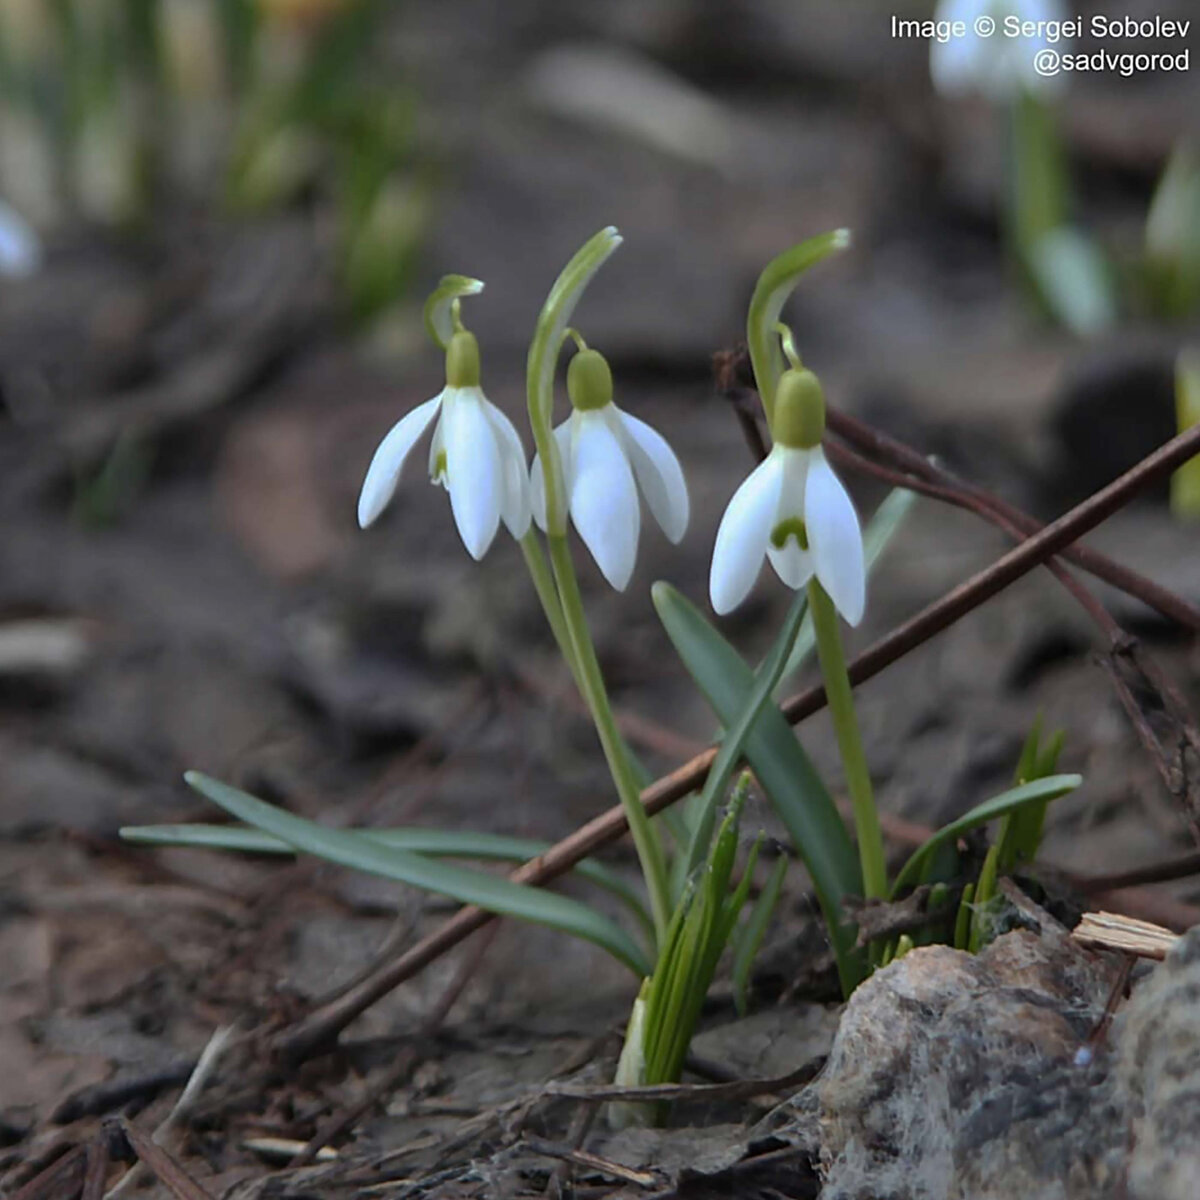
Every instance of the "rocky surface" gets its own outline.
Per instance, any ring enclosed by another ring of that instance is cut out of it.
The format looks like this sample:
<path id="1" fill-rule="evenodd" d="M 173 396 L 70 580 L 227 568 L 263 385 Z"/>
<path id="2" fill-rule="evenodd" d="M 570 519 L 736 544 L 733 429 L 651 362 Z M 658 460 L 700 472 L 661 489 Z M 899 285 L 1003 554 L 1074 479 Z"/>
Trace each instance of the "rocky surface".
<path id="1" fill-rule="evenodd" d="M 815 1085 L 826 1200 L 940 1200 L 944 1198 L 1050 1200 L 1194 1200 L 1200 1173 L 1196 1136 L 1200 1122 L 1200 929 L 1191 931 L 1134 994 L 1106 1040 L 1091 1040 L 1120 965 L 1114 958 L 1088 954 L 1048 921 L 1041 931 L 1021 930 L 1004 935 L 976 958 L 943 946 L 919 948 L 860 987 L 846 1008 L 825 1073 Z"/>

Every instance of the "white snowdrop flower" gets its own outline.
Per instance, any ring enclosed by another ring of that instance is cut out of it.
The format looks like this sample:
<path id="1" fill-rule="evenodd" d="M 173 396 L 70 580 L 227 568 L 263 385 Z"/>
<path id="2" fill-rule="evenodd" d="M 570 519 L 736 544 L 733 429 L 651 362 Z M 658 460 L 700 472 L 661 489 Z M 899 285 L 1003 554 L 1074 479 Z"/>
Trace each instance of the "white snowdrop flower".
<path id="1" fill-rule="evenodd" d="M 25 218 L 7 203 L 0 201 L 0 277 L 21 278 L 35 274 L 41 263 L 41 243 L 37 234 Z"/>
<path id="2" fill-rule="evenodd" d="M 785 585 L 798 590 L 815 576 L 849 624 L 859 624 L 865 605 L 865 563 L 861 527 L 849 496 L 827 461 L 819 444 L 824 430 L 824 402 L 820 384 L 810 371 L 792 368 L 783 374 L 776 393 L 773 450 L 736 491 L 726 510 L 717 533 L 710 572 L 710 597 L 715 612 L 725 615 L 743 601 L 755 583 L 765 556 Z"/>
<path id="3" fill-rule="evenodd" d="M 675 544 L 683 538 L 689 519 L 689 498 L 681 466 L 666 440 L 646 423 L 620 409 L 612 400 L 612 375 L 606 360 L 596 351 L 584 348 L 572 358 L 568 370 L 568 391 L 573 407 L 572 415 L 554 430 L 562 471 L 567 508 L 574 525 L 608 583 L 620 592 L 627 587 L 635 566 L 640 528 L 639 491 L 666 536 Z M 535 455 L 531 471 L 531 495 L 533 516 L 543 531 L 547 528 L 544 477 L 540 456 Z"/>
<path id="4" fill-rule="evenodd" d="M 461 330 L 453 335 L 447 349 L 447 384 L 441 393 L 409 412 L 388 432 L 376 451 L 363 484 L 358 505 L 358 522 L 364 529 L 376 519 L 391 499 L 407 456 L 426 429 L 437 418 L 429 459 L 430 482 L 442 484 L 449 493 L 454 519 L 467 550 L 478 561 L 492 544 L 501 519 L 516 539 L 524 537 L 530 525 L 530 506 L 526 460 L 519 434 L 509 419 L 486 398 L 480 387 L 479 352 L 474 335 Z"/>
<path id="5" fill-rule="evenodd" d="M 996 101 L 1011 100 L 1023 89 L 1036 94 L 1058 94 L 1066 84 L 1064 75 L 1040 74 L 1034 60 L 1040 51 L 1061 48 L 1066 38 L 1061 27 L 1070 17 L 1061 0 L 939 0 L 935 21 L 965 26 L 964 35 L 931 41 L 930 60 L 931 77 L 937 90 L 948 97 L 977 91 Z M 1029 22 L 1036 31 L 1032 36 L 1011 36 L 1010 27 L 1015 20 L 1023 30 Z M 980 28 L 993 30 L 987 37 L 980 34 Z"/>

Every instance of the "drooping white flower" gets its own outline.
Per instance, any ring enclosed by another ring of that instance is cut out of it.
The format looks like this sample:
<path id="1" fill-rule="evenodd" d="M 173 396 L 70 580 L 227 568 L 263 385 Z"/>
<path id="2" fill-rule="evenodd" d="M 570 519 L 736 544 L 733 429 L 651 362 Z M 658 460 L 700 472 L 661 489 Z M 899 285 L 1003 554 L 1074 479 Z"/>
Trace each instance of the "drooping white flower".
<path id="1" fill-rule="evenodd" d="M 1067 39 L 1063 27 L 1070 17 L 1061 0 L 940 0 L 934 19 L 949 28 L 955 23 L 966 29 L 964 35 L 931 41 L 930 58 L 931 77 L 937 90 L 948 97 L 976 91 L 996 101 L 1013 99 L 1021 89 L 1037 94 L 1057 94 L 1066 83 L 1062 74 L 1044 73 L 1035 65 L 1040 51 L 1060 48 Z M 1033 30 L 1032 36 L 1025 36 L 1024 29 Z"/>
<path id="2" fill-rule="evenodd" d="M 774 427 L 775 445 L 765 460 L 750 474 L 731 499 L 718 530 L 710 572 L 710 598 L 716 613 L 728 613 L 746 598 L 757 578 L 765 556 L 784 583 L 797 590 L 815 576 L 849 624 L 859 624 L 865 605 L 865 561 L 861 529 L 851 499 L 825 458 L 819 442 L 824 428 L 824 404 L 819 383 L 810 371 L 793 369 L 784 373 L 776 394 Z"/>
<path id="3" fill-rule="evenodd" d="M 606 360 L 595 350 L 583 350 L 574 356 L 568 368 L 568 391 L 574 408 L 570 417 L 554 430 L 569 515 L 608 583 L 620 592 L 626 588 L 635 567 L 640 528 L 639 490 L 659 526 L 674 544 L 681 540 L 688 526 L 690 503 L 682 468 L 666 440 L 648 424 L 620 409 L 612 400 L 612 377 Z M 547 528 L 544 474 L 540 456 L 535 455 L 531 470 L 531 499 L 534 518 L 543 530 Z"/>
<path id="4" fill-rule="evenodd" d="M 391 429 L 380 444 L 367 471 L 358 503 L 358 521 L 364 529 L 377 518 L 394 494 L 403 465 L 416 442 L 437 418 L 428 462 L 431 482 L 442 484 L 449 492 L 454 519 L 466 548 L 475 560 L 481 559 L 491 544 L 502 520 L 515 538 L 522 539 L 530 526 L 530 504 L 526 460 L 520 437 L 512 422 L 486 398 L 479 385 L 478 349 L 473 335 L 462 330 L 454 334 L 447 351 L 447 385 L 440 394 L 411 410 Z"/>

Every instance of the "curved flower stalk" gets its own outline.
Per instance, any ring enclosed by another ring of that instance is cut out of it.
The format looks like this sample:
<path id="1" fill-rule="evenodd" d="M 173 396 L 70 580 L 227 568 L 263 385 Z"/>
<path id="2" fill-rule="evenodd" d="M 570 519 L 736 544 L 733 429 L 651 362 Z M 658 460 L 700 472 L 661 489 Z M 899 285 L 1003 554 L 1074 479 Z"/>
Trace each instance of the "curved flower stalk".
<path id="1" fill-rule="evenodd" d="M 786 586 L 799 590 L 815 576 L 847 623 L 858 626 L 864 612 L 866 567 L 861 528 L 851 499 L 828 463 L 819 443 L 824 429 L 824 400 L 819 382 L 811 371 L 792 368 L 784 373 L 776 390 L 775 444 L 771 452 L 738 489 L 728 505 L 717 534 L 710 575 L 710 595 L 714 611 L 724 615 L 741 603 L 753 588 L 765 556 Z"/>
<path id="2" fill-rule="evenodd" d="M 1059 0 L 940 0 L 935 19 L 940 22 L 959 23 L 966 27 L 964 36 L 931 41 L 930 70 L 935 87 L 947 97 L 977 91 L 996 101 L 1012 99 L 1023 91 L 1045 96 L 1060 93 L 1066 80 L 1062 75 L 1039 74 L 1034 61 L 1040 50 L 1052 48 L 1048 30 L 1066 21 L 1070 15 Z M 1033 36 L 1009 36 L 1004 25 L 1008 17 L 1020 21 L 1023 28 L 1035 29 Z M 991 35 L 981 36 L 980 29 L 989 19 L 994 22 Z"/>
<path id="3" fill-rule="evenodd" d="M 688 527 L 690 504 L 682 468 L 666 440 L 648 424 L 622 410 L 613 401 L 612 375 L 606 360 L 597 351 L 584 348 L 572 358 L 567 372 L 568 391 L 573 408 L 571 416 L 554 430 L 569 514 L 579 534 L 611 586 L 621 592 L 627 587 L 635 566 L 640 529 L 639 492 L 669 540 L 677 544 Z M 546 531 L 545 475 L 539 455 L 535 455 L 531 473 L 531 506 L 538 527 Z"/>
<path id="4" fill-rule="evenodd" d="M 448 490 L 455 522 L 468 552 L 477 560 L 484 557 L 502 521 L 518 541 L 529 531 L 531 513 L 525 455 L 519 434 L 510 420 L 485 397 L 480 385 L 479 351 L 475 337 L 460 326 L 451 332 L 446 347 L 446 386 L 438 395 L 411 410 L 388 432 L 376 451 L 366 475 L 359 498 L 358 520 L 363 529 L 373 522 L 391 500 L 407 457 L 420 437 L 436 419 L 429 459 L 430 480 Z"/>

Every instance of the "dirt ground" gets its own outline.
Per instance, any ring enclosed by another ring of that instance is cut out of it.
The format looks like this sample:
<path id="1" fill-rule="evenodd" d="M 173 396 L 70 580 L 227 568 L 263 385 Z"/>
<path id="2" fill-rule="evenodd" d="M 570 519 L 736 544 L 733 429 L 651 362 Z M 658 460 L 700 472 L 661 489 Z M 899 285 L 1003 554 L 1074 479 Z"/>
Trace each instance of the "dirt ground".
<path id="1" fill-rule="evenodd" d="M 0 1183 L 5 1196 L 119 1112 L 150 1130 L 165 1116 L 214 1030 L 287 1021 L 445 918 L 450 905 L 316 863 L 129 847 L 115 837 L 120 825 L 214 818 L 180 776 L 195 767 L 331 824 L 424 824 L 560 838 L 613 801 L 600 752 L 572 697 L 511 540 L 474 565 L 456 537 L 445 496 L 412 471 L 385 520 L 364 534 L 354 522 L 356 492 L 376 441 L 401 413 L 438 390 L 441 364 L 409 320 L 375 340 L 349 335 L 335 312 L 319 224 L 302 215 L 235 227 L 173 214 L 138 244 L 80 234 L 52 246 L 45 271 L 0 293 Z M 385 51 L 413 77 L 446 169 L 415 295 L 449 270 L 483 277 L 489 288 L 470 308 L 490 398 L 518 417 L 526 338 L 556 270 L 587 235 L 611 221 L 627 239 L 576 315 L 589 341 L 611 358 L 622 405 L 668 434 L 689 474 L 693 525 L 680 548 L 647 529 L 630 590 L 615 595 L 580 554 L 590 614 L 616 704 L 642 721 L 641 752 L 663 772 L 709 740 L 714 721 L 673 657 L 649 601 L 650 582 L 665 577 L 701 603 L 716 521 L 750 461 L 731 410 L 712 385 L 711 355 L 737 342 L 756 271 L 784 246 L 829 227 L 852 227 L 855 248 L 805 281 L 789 317 L 833 404 L 876 424 L 1046 520 L 1086 495 L 1171 434 L 1171 360 L 1197 329 L 1130 321 L 1095 343 L 1080 342 L 1031 318 L 1005 271 L 996 213 L 1001 134 L 986 109 L 946 110 L 929 92 L 923 48 L 890 42 L 881 10 L 756 1 L 747 5 L 619 3 L 583 14 L 541 4 L 407 4 Z M 586 1107 L 542 1094 L 550 1079 L 603 1083 L 635 984 L 598 951 L 508 922 L 437 963 L 357 1020 L 338 1049 L 295 1070 L 266 1072 L 249 1047 L 235 1050 L 174 1149 L 211 1197 L 340 1195 L 387 1182 L 393 1194 L 542 1195 Z M 859 689 L 864 735 L 882 809 L 917 825 L 937 825 L 1005 786 L 1034 713 L 1068 734 L 1062 763 L 1086 784 L 1052 809 L 1043 860 L 1091 876 L 1160 862 L 1195 846 L 1095 658 L 1103 640 L 1045 570 L 1031 575 Z M 1069 92 L 1064 111 L 1085 222 L 1115 247 L 1131 250 L 1158 170 L 1178 137 L 1200 135 L 1196 79 L 1091 80 Z M 690 162 L 557 110 L 534 86 L 550 48 L 599 38 L 656 57 L 713 96 L 739 135 L 720 164 Z M 814 948 L 811 895 L 797 866 L 765 954 L 755 1013 L 742 1023 L 719 985 L 693 1053 L 709 1079 L 783 1076 L 826 1053 L 837 1013 L 804 983 Z M 1006 540 L 974 517 L 922 499 L 873 578 L 858 650 L 999 555 Z M 673 1133 L 633 1151 L 603 1134 L 594 1151 L 611 1160 L 656 1162 L 655 1187 L 673 1186 L 679 1167 L 727 1169 L 766 1100 L 681 1105 Z M 1197 531 L 1171 519 L 1161 488 L 1118 514 L 1087 541 L 1195 603 L 1200 603 Z M 1200 645 L 1159 615 L 1099 584 L 1096 593 L 1196 705 L 1200 700 Z M 392 1069 L 397 1081 L 339 1140 L 342 1160 L 296 1170 L 264 1138 L 306 1142 L 329 1115 L 355 1105 Z M 1126 895 L 1129 910 L 1181 929 L 1200 920 L 1200 886 L 1187 879 Z M 768 642 L 787 597 L 767 579 L 725 628 L 749 657 Z M 97 471 L 117 443 L 130 449 L 112 519 L 88 519 Z M 817 764 L 841 781 L 830 729 L 820 713 L 799 731 Z M 472 973 L 435 1036 L 419 1032 L 466 964 Z M 578 1168 L 581 1190 L 651 1186 Z M 852 479 L 864 514 L 883 497 L 877 481 Z M 806 1195 L 813 1178 L 797 1168 L 775 1194 Z M 782 833 L 757 799 L 746 828 Z M 623 844 L 605 857 L 632 874 L 637 864 Z"/>

